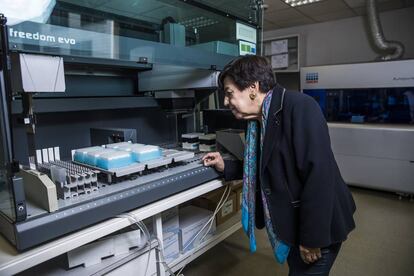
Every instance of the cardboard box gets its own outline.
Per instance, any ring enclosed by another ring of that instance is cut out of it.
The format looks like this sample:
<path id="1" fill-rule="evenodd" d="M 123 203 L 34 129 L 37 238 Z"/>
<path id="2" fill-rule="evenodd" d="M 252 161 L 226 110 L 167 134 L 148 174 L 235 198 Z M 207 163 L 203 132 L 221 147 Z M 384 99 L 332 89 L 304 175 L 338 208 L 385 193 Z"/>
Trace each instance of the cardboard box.
<path id="1" fill-rule="evenodd" d="M 209 227 L 206 227 L 194 240 L 194 238 L 208 221 L 214 213 L 210 211 L 202 208 L 194 206 L 188 206 L 181 209 L 180 210 L 179 220 L 180 224 L 179 238 L 180 244 L 180 252 L 184 253 L 196 247 L 203 242 L 201 239 L 207 231 Z M 213 235 L 216 229 L 215 225 L 215 221 L 213 221 L 212 226 L 206 238 L 207 239 Z"/>
<path id="2" fill-rule="evenodd" d="M 241 188 L 236 191 L 237 205 L 237 211 L 241 210 L 242 206 L 243 197 L 242 192 L 242 188 Z"/>
<path id="3" fill-rule="evenodd" d="M 236 201 L 237 211 L 241 210 L 242 198 L 243 182 L 239 180 L 238 181 L 234 181 L 232 188 L 232 189 L 236 195 Z"/>
<path id="4" fill-rule="evenodd" d="M 232 187 L 232 190 L 237 190 L 243 187 L 243 180 L 236 180 L 232 181 L 229 183 Z"/>
<path id="5" fill-rule="evenodd" d="M 198 198 L 193 200 L 192 203 L 195 206 L 209 210 L 214 212 L 221 198 L 225 188 L 220 188 L 220 189 L 204 195 Z M 221 210 L 217 213 L 216 218 L 216 224 L 219 225 L 223 223 L 233 216 L 238 210 L 237 205 L 237 201 L 236 194 L 232 191 L 227 200 L 224 204 Z"/>
<path id="6" fill-rule="evenodd" d="M 231 186 L 232 191 L 236 194 L 236 211 L 238 211 L 241 209 L 242 199 L 243 181 L 244 180 L 234 180 L 226 183 L 226 184 Z"/>

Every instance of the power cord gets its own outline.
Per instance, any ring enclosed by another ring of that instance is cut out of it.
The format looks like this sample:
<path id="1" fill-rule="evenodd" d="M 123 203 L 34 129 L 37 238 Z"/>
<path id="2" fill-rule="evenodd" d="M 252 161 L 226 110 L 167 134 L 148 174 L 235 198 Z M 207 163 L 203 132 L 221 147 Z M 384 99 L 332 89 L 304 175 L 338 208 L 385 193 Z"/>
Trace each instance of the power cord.
<path id="1" fill-rule="evenodd" d="M 215 217 L 222 208 L 228 199 L 231 193 L 231 189 L 230 185 L 227 185 L 218 203 L 216 208 L 210 218 L 196 234 L 187 244 L 183 249 L 184 251 L 203 233 L 204 229 L 208 226 L 207 230 L 199 241 L 199 245 L 206 238 L 211 229 L 214 222 Z M 165 261 L 164 254 L 164 249 L 161 242 L 157 236 L 153 239 L 157 241 L 158 244 L 155 249 L 160 253 L 161 261 L 157 261 L 158 263 L 162 263 L 163 265 L 170 275 L 175 276 L 184 276 L 182 272 L 188 263 L 189 259 L 187 258 L 182 268 L 175 274 Z M 151 251 L 151 243 L 152 239 L 148 229 L 144 223 L 136 218 L 133 214 L 129 213 L 124 213 L 116 217 L 121 218 L 128 218 L 132 220 L 142 232 L 146 238 L 148 247 L 149 247 Z M 146 276 L 148 271 L 150 258 L 150 252 L 148 255 L 145 272 L 144 276 Z"/>
<path id="2" fill-rule="evenodd" d="M 144 234 L 149 242 L 150 245 L 152 240 L 158 240 L 157 241 L 157 245 L 155 249 L 159 252 L 160 252 L 161 261 L 157 261 L 157 263 L 162 263 L 165 268 L 170 274 L 176 276 L 168 265 L 165 260 L 163 247 L 160 245 L 162 244 L 159 238 L 157 236 L 153 239 L 152 239 L 148 229 L 146 225 L 140 220 L 139 220 L 133 215 L 129 213 L 125 213 L 117 217 L 129 218 L 137 225 Z M 144 276 L 148 275 L 147 274 L 148 269 L 149 265 L 150 255 L 149 253 L 148 256 L 146 268 Z"/>
<path id="3" fill-rule="evenodd" d="M 151 238 L 148 230 L 146 226 L 139 220 L 133 215 L 129 213 L 123 213 L 123 214 L 116 216 L 119 218 L 128 218 L 132 220 L 145 236 L 147 245 L 149 249 L 147 260 L 146 267 L 145 271 L 144 276 L 146 276 L 148 271 L 150 258 L 151 244 Z"/>
<path id="4" fill-rule="evenodd" d="M 197 233 L 183 249 L 184 252 L 188 247 L 188 246 L 192 244 L 196 239 L 203 231 L 209 225 L 208 229 L 200 240 L 200 244 L 205 238 L 208 234 L 214 222 L 214 219 L 216 215 L 224 205 L 226 202 L 231 192 L 231 188 L 229 184 L 228 186 L 226 186 L 225 190 L 222 195 L 220 201 L 219 201 L 215 210 L 210 218 L 206 223 Z M 181 273 L 187 265 L 189 259 L 187 258 L 183 266 L 179 271 L 176 276 L 183 276 L 185 275 Z"/>

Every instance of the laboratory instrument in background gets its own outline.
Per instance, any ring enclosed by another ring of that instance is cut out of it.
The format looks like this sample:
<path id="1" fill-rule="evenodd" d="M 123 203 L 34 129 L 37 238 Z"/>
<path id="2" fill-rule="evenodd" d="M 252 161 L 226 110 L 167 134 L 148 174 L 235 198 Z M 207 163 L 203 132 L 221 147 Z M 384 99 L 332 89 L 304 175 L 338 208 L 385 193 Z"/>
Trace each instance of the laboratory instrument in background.
<path id="1" fill-rule="evenodd" d="M 414 140 L 414 60 L 399 60 L 395 61 L 308 67 L 301 68 L 301 86 L 304 93 L 313 97 L 319 104 L 327 120 L 334 154 L 342 175 L 348 184 L 406 194 L 414 194 L 414 149 L 412 145 Z"/>

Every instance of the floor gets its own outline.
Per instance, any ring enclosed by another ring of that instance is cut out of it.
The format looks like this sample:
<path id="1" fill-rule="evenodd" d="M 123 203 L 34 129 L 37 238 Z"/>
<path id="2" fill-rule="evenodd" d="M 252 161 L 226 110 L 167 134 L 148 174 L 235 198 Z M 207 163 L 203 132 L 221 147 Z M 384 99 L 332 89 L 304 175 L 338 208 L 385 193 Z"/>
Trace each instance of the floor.
<path id="1" fill-rule="evenodd" d="M 400 201 L 397 195 L 393 194 L 355 188 L 351 188 L 357 207 L 355 218 L 357 227 L 352 233 L 344 244 L 330 275 L 345 276 L 357 276 L 361 275 L 368 276 L 414 276 L 414 202 L 404 198 Z M 184 272 L 184 276 L 195 276 L 212 275 L 217 276 L 224 275 L 228 276 L 235 275 L 288 275 L 288 265 L 279 265 L 275 261 L 270 248 L 265 231 L 257 231 L 258 250 L 254 255 L 248 252 L 248 241 L 244 233 L 240 230 L 224 241 L 188 265 Z"/>

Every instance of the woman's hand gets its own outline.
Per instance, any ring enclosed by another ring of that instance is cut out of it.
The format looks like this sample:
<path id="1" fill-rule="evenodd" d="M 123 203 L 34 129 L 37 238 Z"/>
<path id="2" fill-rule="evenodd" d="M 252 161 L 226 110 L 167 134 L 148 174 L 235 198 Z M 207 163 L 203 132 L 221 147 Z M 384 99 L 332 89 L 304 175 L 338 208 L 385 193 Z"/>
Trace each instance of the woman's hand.
<path id="1" fill-rule="evenodd" d="M 224 171 L 224 162 L 222 157 L 220 153 L 218 152 L 210 152 L 212 153 L 208 153 L 202 157 L 202 160 L 205 166 L 213 166 L 217 171 L 222 172 Z"/>
<path id="2" fill-rule="evenodd" d="M 300 254 L 303 261 L 308 264 L 316 262 L 318 259 L 322 257 L 320 248 L 308 248 L 301 245 L 299 246 L 300 252 Z"/>

